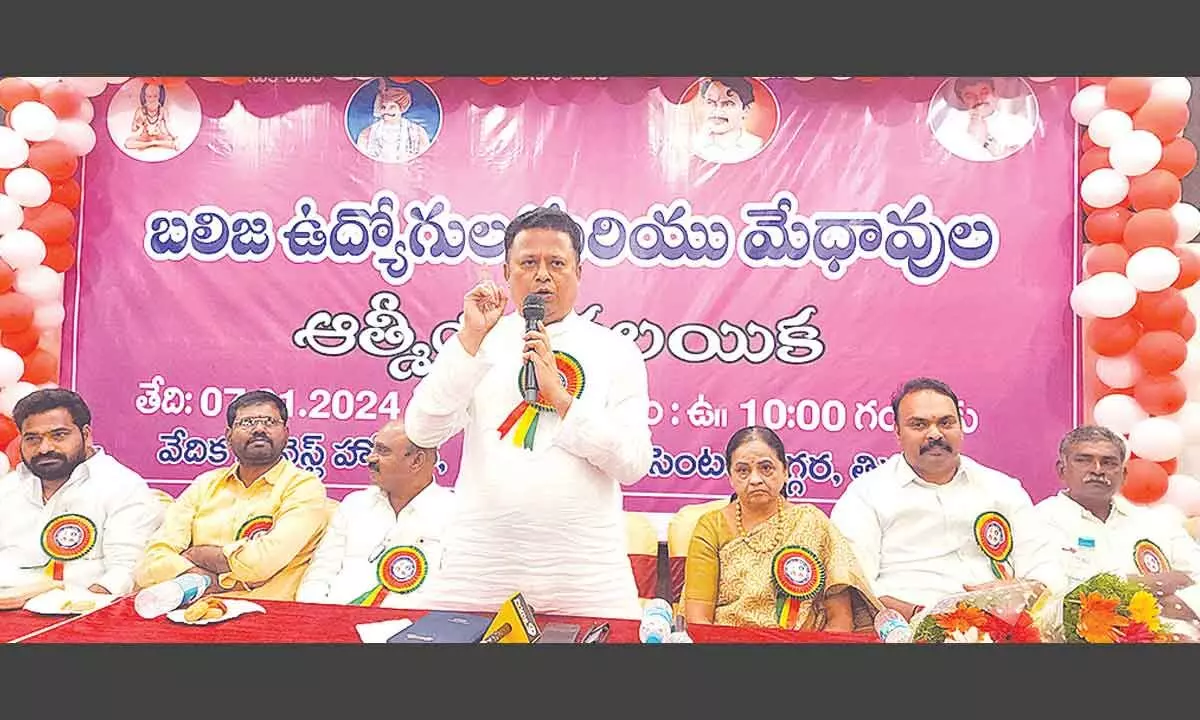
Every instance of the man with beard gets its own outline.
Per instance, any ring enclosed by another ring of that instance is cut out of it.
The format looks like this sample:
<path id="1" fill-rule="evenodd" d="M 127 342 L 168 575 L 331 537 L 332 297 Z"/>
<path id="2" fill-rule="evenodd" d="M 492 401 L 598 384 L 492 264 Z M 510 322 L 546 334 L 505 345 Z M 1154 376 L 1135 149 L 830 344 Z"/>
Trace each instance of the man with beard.
<path id="1" fill-rule="evenodd" d="M 744 77 L 718 77 L 701 80 L 697 97 L 703 119 L 701 128 L 692 139 L 692 151 L 702 159 L 716 163 L 737 163 L 749 159 L 759 152 L 764 145 L 764 140 L 747 129 L 746 124 L 754 98 L 753 86 L 750 80 Z"/>
<path id="2" fill-rule="evenodd" d="M 1031 499 L 1018 480 L 959 454 L 964 435 L 957 395 L 943 382 L 929 378 L 916 378 L 905 383 L 891 400 L 900 452 L 851 482 L 833 508 L 830 520 L 850 541 L 863 570 L 882 603 L 910 619 L 919 609 L 949 595 L 1020 580 L 1034 580 L 1056 592 L 1064 589 L 1065 581 L 1049 532 L 1034 511 Z"/>
<path id="3" fill-rule="evenodd" d="M 426 579 L 440 567 L 443 534 L 453 509 L 454 493 L 434 483 L 434 470 L 437 460 L 436 450 L 416 446 L 406 437 L 402 421 L 392 421 L 380 428 L 373 439 L 371 452 L 366 458 L 371 487 L 348 494 L 339 505 L 305 575 L 295 598 L 301 602 L 397 607 L 417 607 Z"/>
<path id="4" fill-rule="evenodd" d="M 227 409 L 225 439 L 237 461 L 233 466 L 206 472 L 195 479 L 168 508 L 162 527 L 155 533 L 135 576 L 138 587 L 146 587 L 190 572 L 205 575 L 210 581 L 205 594 L 291 601 L 326 527 L 329 514 L 324 485 L 314 473 L 299 468 L 283 456 L 288 438 L 286 405 L 279 396 L 264 390 L 246 392 L 234 400 Z"/>
<path id="5" fill-rule="evenodd" d="M 67 389 L 39 389 L 20 400 L 13 409 L 13 418 L 20 431 L 19 449 L 23 463 L 0 479 L 0 586 L 10 588 L 38 584 L 47 578 L 61 582 L 66 588 L 122 596 L 133 589 L 133 573 L 150 537 L 163 520 L 163 508 L 143 478 L 92 444 L 91 411 L 79 395 Z"/>
<path id="6" fill-rule="evenodd" d="M 1200 546 L 1183 530 L 1183 525 L 1146 508 L 1135 506 L 1118 493 L 1125 480 L 1126 447 L 1123 439 L 1108 428 L 1085 425 L 1070 431 L 1061 441 L 1055 468 L 1065 490 L 1038 503 L 1035 509 L 1055 534 L 1055 546 L 1062 554 L 1062 562 L 1072 587 L 1101 572 L 1155 576 L 1151 582 L 1168 581 L 1174 586 L 1191 584 L 1200 572 Z"/>
<path id="7" fill-rule="evenodd" d="M 1014 114 L 1000 107 L 993 77 L 960 77 L 955 80 L 953 89 L 956 102 L 936 131 L 937 139 L 955 155 L 972 161 L 991 161 L 1011 155 L 1028 143 L 1035 133 L 1035 124 L 1022 115 Z"/>

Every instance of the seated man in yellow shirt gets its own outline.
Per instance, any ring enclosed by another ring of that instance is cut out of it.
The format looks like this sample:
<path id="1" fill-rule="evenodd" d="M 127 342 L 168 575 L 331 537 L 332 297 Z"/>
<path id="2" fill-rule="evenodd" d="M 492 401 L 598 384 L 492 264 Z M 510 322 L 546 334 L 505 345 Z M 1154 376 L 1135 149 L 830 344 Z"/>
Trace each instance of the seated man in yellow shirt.
<path id="1" fill-rule="evenodd" d="M 234 466 L 210 471 L 198 476 L 167 510 L 163 525 L 153 536 L 134 577 L 141 588 L 188 573 L 207 575 L 211 582 L 205 593 L 271 600 L 292 600 L 315 550 L 324 533 L 329 519 L 325 487 L 315 474 L 301 469 L 282 456 L 288 439 L 286 404 L 276 394 L 262 390 L 248 392 L 235 399 L 227 410 L 226 441 L 237 462 Z"/>

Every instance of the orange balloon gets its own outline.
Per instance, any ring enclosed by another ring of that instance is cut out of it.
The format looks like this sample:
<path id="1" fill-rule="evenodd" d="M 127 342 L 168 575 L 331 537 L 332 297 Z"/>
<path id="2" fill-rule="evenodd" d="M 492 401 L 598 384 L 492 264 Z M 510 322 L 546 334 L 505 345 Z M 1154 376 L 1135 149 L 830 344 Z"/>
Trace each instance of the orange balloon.
<path id="1" fill-rule="evenodd" d="M 44 86 L 40 91 L 40 101 L 51 109 L 59 119 L 74 117 L 78 113 L 85 96 L 70 85 L 61 81 L 57 81 Z"/>
<path id="2" fill-rule="evenodd" d="M 1186 341 L 1190 341 L 1195 336 L 1197 328 L 1197 321 L 1195 315 L 1189 311 L 1184 314 L 1179 325 L 1179 333 Z"/>
<path id="3" fill-rule="evenodd" d="M 19 430 L 12 418 L 4 415 L 0 415 L 0 443 L 6 446 L 15 438 L 19 435 Z"/>
<path id="4" fill-rule="evenodd" d="M 1157 292 L 1140 292 L 1130 315 L 1141 324 L 1144 330 L 1177 330 L 1184 316 L 1188 311 L 1187 300 L 1178 289 L 1168 288 Z"/>
<path id="5" fill-rule="evenodd" d="M 444 76 L 422 76 L 415 78 L 418 80 L 427 83 L 434 83 L 444 79 Z"/>
<path id="6" fill-rule="evenodd" d="M 20 452 L 20 437 L 15 437 L 10 441 L 6 447 L 5 452 L 13 469 L 17 468 L 23 461 Z"/>
<path id="7" fill-rule="evenodd" d="M 1083 265 L 1085 276 L 1090 277 L 1099 273 L 1106 272 L 1124 273 L 1130 254 L 1120 243 L 1109 243 L 1100 245 L 1094 245 L 1085 252 L 1083 259 Z"/>
<path id="8" fill-rule="evenodd" d="M 1113 357 L 1125 354 L 1131 350 L 1135 345 L 1142 332 L 1140 324 L 1127 314 L 1116 318 L 1093 318 L 1087 324 L 1085 331 L 1085 339 L 1087 346 L 1100 355 Z"/>
<path id="9" fill-rule="evenodd" d="M 70 241 L 65 243 L 46 245 L 46 256 L 41 264 L 53 269 L 57 272 L 64 273 L 72 267 L 75 263 L 76 250 L 74 246 Z"/>
<path id="10" fill-rule="evenodd" d="M 1168 474 L 1164 468 L 1157 463 L 1141 458 L 1131 458 L 1126 465 L 1126 477 L 1120 492 L 1130 501 L 1137 504 L 1147 504 L 1155 502 L 1163 497 L 1167 491 L 1169 479 Z"/>
<path id="11" fill-rule="evenodd" d="M 1190 173 L 1195 167 L 1197 163 L 1197 148 L 1191 141 L 1183 137 L 1179 137 L 1164 145 L 1162 158 L 1156 167 L 1170 172 L 1181 179 Z"/>
<path id="12" fill-rule="evenodd" d="M 1175 474 L 1178 468 L 1178 459 L 1171 459 L 1166 461 L 1157 462 L 1167 473 L 1169 475 Z"/>
<path id="13" fill-rule="evenodd" d="M 1200 255 L 1186 247 L 1176 247 L 1172 249 L 1178 258 L 1181 266 L 1180 275 L 1171 287 L 1181 290 L 1185 290 L 1195 285 L 1200 278 Z"/>
<path id="14" fill-rule="evenodd" d="M 9 112 L 23 101 L 39 101 L 40 93 L 37 87 L 18 77 L 7 77 L 0 80 L 0 107 Z"/>
<path id="15" fill-rule="evenodd" d="M 19 332 L 27 329 L 32 326 L 35 303 L 31 298 L 16 292 L 11 291 L 0 294 L 0 333 Z"/>
<path id="16" fill-rule="evenodd" d="M 1081 88 L 1090 85 L 1097 84 L 1104 85 L 1113 78 L 1110 77 L 1080 77 L 1080 84 Z"/>
<path id="17" fill-rule="evenodd" d="M 1175 412 L 1182 408 L 1186 400 L 1186 386 L 1177 376 L 1168 374 L 1144 374 L 1134 385 L 1133 397 L 1150 416 L 1167 415 Z"/>
<path id="18" fill-rule="evenodd" d="M 1089 213 L 1084 222 L 1084 234 L 1092 244 L 1121 243 L 1124 238 L 1124 231 L 1133 214 L 1125 207 L 1112 207 Z"/>
<path id="19" fill-rule="evenodd" d="M 1080 149 L 1081 153 L 1085 153 L 1099 146 L 1092 140 L 1085 127 L 1085 129 L 1080 138 Z"/>
<path id="20" fill-rule="evenodd" d="M 1174 99 L 1152 98 L 1132 115 L 1134 129 L 1146 130 L 1155 134 L 1164 145 L 1174 140 L 1187 126 L 1190 114 L 1187 104 Z"/>
<path id="21" fill-rule="evenodd" d="M 1127 223 L 1123 233 L 1123 243 L 1130 255 L 1148 247 L 1173 247 L 1178 231 L 1178 224 L 1170 212 L 1160 208 L 1151 208 L 1134 213 Z"/>
<path id="22" fill-rule="evenodd" d="M 233 86 L 238 86 L 246 84 L 249 80 L 249 76 L 223 76 L 218 78 L 219 81 L 225 84 Z"/>
<path id="23" fill-rule="evenodd" d="M 59 382 L 59 359 L 44 349 L 37 348 L 23 358 L 25 362 L 25 371 L 21 379 L 36 385 L 52 382 Z"/>
<path id="24" fill-rule="evenodd" d="M 1143 77 L 1114 77 L 1107 84 L 1105 90 L 1105 105 L 1110 108 L 1117 109 L 1127 113 L 1132 113 L 1139 108 L 1149 99 L 1152 85 L 1150 79 Z"/>
<path id="25" fill-rule="evenodd" d="M 4 293 L 11 289 L 15 280 L 15 272 L 11 266 L 5 261 L 0 258 L 0 293 Z"/>
<path id="26" fill-rule="evenodd" d="M 81 188 L 78 182 L 72 178 L 52 184 L 52 191 L 50 200 L 61 204 L 69 209 L 76 209 L 79 205 L 81 197 Z"/>
<path id="27" fill-rule="evenodd" d="M 0 335 L 0 344 L 22 356 L 32 353 L 38 346 L 41 338 L 41 330 L 32 326 L 20 332 L 5 332 Z"/>
<path id="28" fill-rule="evenodd" d="M 37 234 L 46 245 L 56 244 L 66 242 L 70 239 L 76 228 L 76 219 L 66 206 L 52 200 L 39 207 L 27 209 L 25 213 L 25 220 L 23 227 Z"/>
<path id="29" fill-rule="evenodd" d="M 1079 166 L 1079 173 L 1081 178 L 1085 177 L 1095 170 L 1105 168 L 1110 168 L 1111 166 L 1109 159 L 1109 149 L 1097 146 L 1090 149 L 1083 153 L 1080 159 Z"/>
<path id="30" fill-rule="evenodd" d="M 397 83 L 401 83 L 401 84 L 410 82 L 414 80 L 414 77 L 394 76 L 390 76 L 391 80 Z"/>
<path id="31" fill-rule="evenodd" d="M 1148 373 L 1155 375 L 1164 375 L 1178 369 L 1187 358 L 1187 341 L 1176 332 L 1165 330 L 1155 330 L 1143 334 L 1136 343 L 1133 351 L 1142 368 Z"/>
<path id="32" fill-rule="evenodd" d="M 48 141 L 33 143 L 30 148 L 27 163 L 29 167 L 39 170 L 51 181 L 61 181 L 71 178 L 78 169 L 78 157 L 72 149 L 64 143 L 58 140 L 48 140 Z"/>
<path id="33" fill-rule="evenodd" d="M 478 79 L 485 84 L 490 85 L 497 85 L 503 83 L 507 78 L 503 76 L 490 76 L 488 77 L 479 77 Z"/>
<path id="34" fill-rule="evenodd" d="M 1180 201 L 1182 193 L 1180 179 L 1167 170 L 1155 169 L 1147 173 L 1130 179 L 1130 186 L 1128 198 L 1133 208 L 1138 211 L 1155 208 L 1164 209 L 1169 209 Z"/>

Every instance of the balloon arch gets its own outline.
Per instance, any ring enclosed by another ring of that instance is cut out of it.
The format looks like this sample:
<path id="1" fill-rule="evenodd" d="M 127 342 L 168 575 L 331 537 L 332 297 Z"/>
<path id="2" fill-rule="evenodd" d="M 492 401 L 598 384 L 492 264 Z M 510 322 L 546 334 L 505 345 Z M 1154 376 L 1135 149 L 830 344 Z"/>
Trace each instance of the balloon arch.
<path id="1" fill-rule="evenodd" d="M 1082 77 L 1071 106 L 1072 117 L 1084 127 L 1079 168 L 1083 231 L 1090 245 L 1083 257 L 1083 280 L 1072 290 L 1071 308 L 1084 322 L 1088 417 L 1127 436 L 1132 454 L 1124 494 L 1135 503 L 1168 505 L 1200 522 L 1200 480 L 1176 472 L 1187 450 L 1200 450 L 1200 398 L 1189 400 L 1189 387 L 1200 393 L 1200 349 L 1189 343 L 1198 326 L 1182 293 L 1200 280 L 1200 258 L 1188 243 L 1200 233 L 1200 209 L 1181 201 L 1181 179 L 1197 165 L 1197 147 L 1181 135 L 1189 120 L 1190 81 L 1183 77 Z M 129 77 L 7 77 L 0 80 L 0 106 L 7 114 L 0 132 L 0 443 L 0 467 L 16 456 L 17 429 L 10 416 L 15 402 L 38 387 L 58 382 L 63 307 L 63 275 L 75 262 L 76 212 L 80 204 L 79 160 L 96 146 L 91 99 Z M 238 86 L 250 81 L 247 77 L 152 77 L 168 87 L 194 81 Z M 497 86 L 518 78 L 478 77 L 483 84 Z M 842 81 L 874 82 L 878 77 L 835 77 Z M 1050 82 L 1054 77 L 1030 77 L 1031 82 Z M 663 89 L 680 78 L 658 80 Z M 416 77 L 429 84 L 441 77 Z"/>

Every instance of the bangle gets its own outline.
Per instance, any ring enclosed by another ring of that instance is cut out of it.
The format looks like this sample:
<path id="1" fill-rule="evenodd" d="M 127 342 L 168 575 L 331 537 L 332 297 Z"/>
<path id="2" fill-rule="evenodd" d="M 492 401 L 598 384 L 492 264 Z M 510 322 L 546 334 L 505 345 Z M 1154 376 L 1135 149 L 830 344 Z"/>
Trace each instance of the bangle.
<path id="1" fill-rule="evenodd" d="M 914 617 L 926 608 L 924 605 L 914 605 L 913 607 L 912 616 Z"/>

